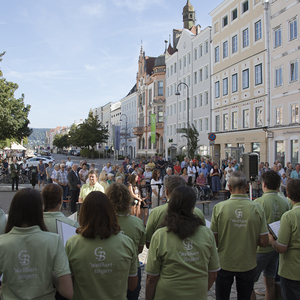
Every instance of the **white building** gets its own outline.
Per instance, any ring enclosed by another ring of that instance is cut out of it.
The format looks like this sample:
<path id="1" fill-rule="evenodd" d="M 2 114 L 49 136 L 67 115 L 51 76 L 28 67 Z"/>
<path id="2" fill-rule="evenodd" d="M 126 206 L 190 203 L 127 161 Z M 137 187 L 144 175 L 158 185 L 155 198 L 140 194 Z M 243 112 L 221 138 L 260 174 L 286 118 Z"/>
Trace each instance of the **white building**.
<path id="1" fill-rule="evenodd" d="M 120 150 L 122 155 L 127 155 L 133 159 L 136 155 L 136 137 L 133 133 L 134 129 L 137 123 L 137 101 L 136 84 L 128 95 L 121 100 L 121 131 Z M 125 137 L 126 131 L 126 122 L 127 124 L 127 141 Z M 126 141 L 127 143 L 127 150 L 126 147 Z"/>
<path id="2" fill-rule="evenodd" d="M 187 140 L 179 132 L 178 134 L 176 129 L 187 128 L 187 89 L 185 85 L 179 83 L 186 83 L 189 87 L 189 125 L 194 124 L 199 134 L 200 141 L 197 153 L 201 155 L 209 155 L 209 146 L 208 133 L 210 130 L 210 97 L 211 93 L 210 82 L 210 51 L 211 27 L 207 27 L 203 31 L 199 25 L 190 29 L 184 28 L 176 45 L 176 38 L 174 33 L 174 47 L 177 51 L 170 56 L 166 56 L 166 122 L 165 131 L 166 137 L 165 141 L 166 149 L 166 157 L 175 157 L 177 153 L 186 152 Z M 193 7 L 189 4 L 189 11 L 193 11 Z M 175 95 L 178 89 L 180 96 Z"/>
<path id="3" fill-rule="evenodd" d="M 114 144 L 114 138 L 115 138 L 113 130 L 113 126 L 119 126 L 121 125 L 120 121 L 121 115 L 121 101 L 117 101 L 117 102 L 111 104 L 111 110 L 110 115 L 111 113 L 111 119 L 110 123 L 111 123 L 109 134 L 109 144 L 111 148 L 112 146 L 114 151 L 115 150 L 113 146 Z"/>

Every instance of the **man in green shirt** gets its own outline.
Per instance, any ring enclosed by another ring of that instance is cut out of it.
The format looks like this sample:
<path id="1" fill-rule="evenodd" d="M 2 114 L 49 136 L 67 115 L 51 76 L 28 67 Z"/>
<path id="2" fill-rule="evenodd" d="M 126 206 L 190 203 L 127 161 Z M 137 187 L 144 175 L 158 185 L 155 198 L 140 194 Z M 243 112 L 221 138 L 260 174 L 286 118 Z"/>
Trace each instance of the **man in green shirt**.
<path id="1" fill-rule="evenodd" d="M 299 271 L 300 267 L 300 241 L 299 237 L 300 233 L 299 231 L 300 225 L 300 180 L 296 179 L 290 179 L 287 186 L 287 194 L 293 203 L 293 208 L 282 215 L 278 235 L 277 241 L 274 240 L 273 236 L 269 233 L 269 241 L 273 248 L 280 254 L 279 265 L 279 274 L 281 277 L 281 287 L 282 295 L 284 300 L 296 299 L 300 299 L 300 275 Z"/>
<path id="2" fill-rule="evenodd" d="M 146 247 L 149 249 L 152 236 L 157 229 L 161 228 L 160 224 L 162 223 L 166 214 L 168 206 L 168 203 L 165 204 L 157 207 L 152 210 L 149 216 L 146 227 Z M 186 184 L 185 180 L 181 177 L 177 175 L 171 175 L 167 177 L 166 176 L 164 186 L 165 184 L 165 191 L 167 199 L 169 199 L 173 190 L 174 189 L 178 186 L 185 185 L 187 185 Z M 202 212 L 199 208 L 195 207 L 194 211 L 194 215 L 195 214 L 201 218 L 205 225 L 205 220 L 204 216 Z"/>
<path id="3" fill-rule="evenodd" d="M 270 170 L 262 174 L 262 188 L 264 193 L 262 197 L 256 199 L 255 201 L 259 203 L 263 206 L 265 213 L 267 223 L 270 224 L 274 222 L 279 221 L 284 213 L 289 210 L 289 206 L 288 202 L 278 195 L 277 189 L 279 188 L 281 180 L 280 176 L 276 171 Z M 270 245 L 264 248 L 258 247 L 256 256 L 257 262 L 255 282 L 257 282 L 259 278 L 262 271 L 264 276 L 264 281 L 266 288 L 265 300 L 271 300 L 276 298 L 275 285 L 275 279 L 277 270 L 279 255 Z M 253 290 L 252 295 L 252 300 L 256 299 L 255 293 Z"/>
<path id="4" fill-rule="evenodd" d="M 261 204 L 250 201 L 246 194 L 247 182 L 245 175 L 238 171 L 234 171 L 231 176 L 228 184 L 231 194 L 231 198 L 214 206 L 212 217 L 211 228 L 215 236 L 218 250 L 221 269 L 218 273 L 216 283 L 216 299 L 229 299 L 231 288 L 235 276 L 238 295 L 238 299 L 250 299 L 254 283 L 256 263 L 256 251 L 258 245 L 265 247 L 268 245 L 268 232 L 264 210 Z"/>

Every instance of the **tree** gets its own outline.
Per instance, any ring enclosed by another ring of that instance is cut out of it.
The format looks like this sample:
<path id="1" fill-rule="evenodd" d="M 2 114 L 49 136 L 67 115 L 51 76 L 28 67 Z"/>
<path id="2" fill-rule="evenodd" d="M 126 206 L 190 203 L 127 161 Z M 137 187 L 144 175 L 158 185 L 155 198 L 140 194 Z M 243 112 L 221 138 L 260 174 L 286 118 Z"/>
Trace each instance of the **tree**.
<path id="1" fill-rule="evenodd" d="M 68 148 L 70 144 L 68 134 L 63 134 L 65 135 L 60 134 L 56 134 L 53 141 L 53 145 L 60 149 L 63 149 L 64 147 Z"/>
<path id="2" fill-rule="evenodd" d="M 0 131 L 0 141 L 3 141 L 7 139 L 11 139 L 19 142 L 26 137 L 27 137 L 32 133 L 32 129 L 28 128 L 29 122 L 28 116 L 30 109 L 30 105 L 25 106 L 24 101 L 25 97 L 23 93 L 20 98 L 16 99 L 14 96 L 15 91 L 18 89 L 18 85 L 15 83 L 7 81 L 3 76 L 2 72 L 0 71 Z M 2 61 L 2 57 L 5 53 L 0 54 L 0 61 Z"/>
<path id="3" fill-rule="evenodd" d="M 200 140 L 199 137 L 199 133 L 196 128 L 194 124 L 191 124 L 189 127 L 189 154 L 190 158 L 194 157 Z M 188 130 L 186 127 L 186 133 L 182 135 L 183 137 L 188 138 L 187 131 Z"/>
<path id="4" fill-rule="evenodd" d="M 98 116 L 94 116 L 92 112 L 90 112 L 87 119 L 85 119 L 83 123 L 77 126 L 73 123 L 69 132 L 70 138 L 70 143 L 71 145 L 89 149 L 94 147 L 98 143 L 103 143 L 107 141 L 108 137 L 108 130 L 102 123 L 98 121 Z M 95 152 L 93 150 L 92 154 Z"/>

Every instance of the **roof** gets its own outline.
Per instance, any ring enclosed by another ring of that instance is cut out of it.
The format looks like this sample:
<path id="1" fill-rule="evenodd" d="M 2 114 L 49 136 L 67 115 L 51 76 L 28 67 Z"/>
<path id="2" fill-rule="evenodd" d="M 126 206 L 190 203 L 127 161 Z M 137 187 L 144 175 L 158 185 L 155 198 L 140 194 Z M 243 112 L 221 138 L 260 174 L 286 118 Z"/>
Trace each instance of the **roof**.
<path id="1" fill-rule="evenodd" d="M 150 75 L 154 74 L 153 73 L 153 70 L 156 58 L 154 57 L 146 57 L 146 73 Z"/>

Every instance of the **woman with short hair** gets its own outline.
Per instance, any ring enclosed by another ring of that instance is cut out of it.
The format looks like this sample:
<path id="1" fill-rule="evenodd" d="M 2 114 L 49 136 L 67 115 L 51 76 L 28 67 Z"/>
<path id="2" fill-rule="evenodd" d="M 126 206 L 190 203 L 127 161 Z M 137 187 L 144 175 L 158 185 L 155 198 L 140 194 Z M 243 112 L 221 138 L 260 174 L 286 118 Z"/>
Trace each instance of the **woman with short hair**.
<path id="1" fill-rule="evenodd" d="M 154 208 L 158 206 L 158 196 L 160 199 L 160 205 L 161 203 L 162 198 L 163 194 L 163 191 L 162 182 L 160 178 L 160 172 L 158 169 L 154 169 L 156 170 L 153 170 L 151 182 L 152 194 L 151 200 L 152 204 L 152 208 Z M 159 190 L 159 186 L 160 184 L 160 188 Z"/>
<path id="2" fill-rule="evenodd" d="M 127 286 L 132 291 L 136 288 L 138 279 L 137 272 L 137 256 L 134 242 L 124 234 L 120 234 L 120 228 L 117 217 L 111 202 L 105 194 L 97 191 L 89 193 L 81 208 L 79 218 L 80 227 L 76 229 L 77 234 L 68 239 L 65 248 L 74 278 L 74 295 L 73 300 L 92 299 L 126 299 Z"/>
<path id="3" fill-rule="evenodd" d="M 166 215 L 161 229 L 157 230 L 152 237 L 148 257 L 146 269 L 147 274 L 146 291 L 146 300 L 174 299 L 179 300 L 194 299 L 207 300 L 207 292 L 211 287 L 217 276 L 217 272 L 220 268 L 214 235 L 210 229 L 206 227 L 202 220 L 193 213 L 196 202 L 196 195 L 193 189 L 187 186 L 178 186 L 173 190 L 170 198 Z"/>
<path id="4" fill-rule="evenodd" d="M 29 188 L 18 191 L 13 197 L 9 211 L 8 219 L 5 231 L 6 234 L 0 236 L 0 274 L 3 274 L 1 294 L 1 299 L 37 299 L 54 300 L 56 291 L 53 285 L 54 284 L 61 295 L 67 299 L 71 299 L 73 295 L 73 289 L 68 260 L 63 245 L 62 241 L 59 235 L 48 232 L 43 219 L 43 200 L 40 192 Z"/>
<path id="5" fill-rule="evenodd" d="M 104 190 L 104 194 L 106 190 L 109 186 L 109 183 L 107 182 L 108 176 L 106 171 L 102 171 L 100 174 L 99 178 L 100 182 L 100 184 L 103 188 Z"/>
<path id="6" fill-rule="evenodd" d="M 58 185 L 50 183 L 50 184 L 46 185 L 42 191 L 42 194 L 44 202 L 44 211 L 43 215 L 45 224 L 49 231 L 54 233 L 58 233 L 57 228 L 56 220 L 66 223 L 74 227 L 79 227 L 78 221 L 72 220 L 67 217 L 61 212 L 61 208 L 63 201 L 62 197 L 63 193 L 63 189 Z"/>
<path id="7" fill-rule="evenodd" d="M 136 252 L 137 256 L 138 274 L 138 285 L 134 291 L 127 290 L 127 300 L 138 300 L 139 294 L 141 287 L 141 269 L 139 264 L 138 255 L 142 253 L 145 242 L 145 228 L 142 221 L 140 219 L 130 215 L 130 211 L 132 199 L 131 195 L 127 187 L 122 184 L 114 183 L 107 189 L 106 194 L 110 200 L 116 212 L 119 225 L 120 225 L 122 233 L 131 238 L 135 245 Z"/>

